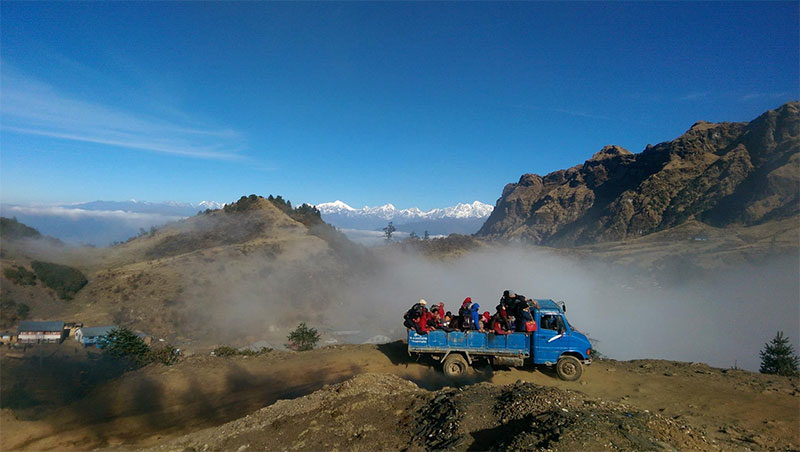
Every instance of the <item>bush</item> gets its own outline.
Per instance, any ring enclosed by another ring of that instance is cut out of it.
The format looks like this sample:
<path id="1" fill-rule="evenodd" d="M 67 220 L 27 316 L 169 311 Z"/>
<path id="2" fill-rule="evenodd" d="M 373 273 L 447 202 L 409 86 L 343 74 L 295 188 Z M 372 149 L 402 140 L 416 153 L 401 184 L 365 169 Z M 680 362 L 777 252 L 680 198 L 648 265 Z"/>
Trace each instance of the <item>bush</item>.
<path id="1" fill-rule="evenodd" d="M 237 356 L 257 356 L 262 355 L 268 353 L 272 351 L 272 349 L 266 347 L 262 347 L 258 350 L 246 349 L 238 349 L 225 345 L 227 346 L 220 346 L 214 349 L 213 354 L 220 357 Z"/>
<path id="2" fill-rule="evenodd" d="M 783 332 L 779 331 L 774 339 L 769 343 L 765 344 L 765 348 L 760 353 L 761 361 L 760 372 L 766 374 L 775 374 L 785 376 L 799 376 L 798 367 L 800 359 L 795 353 L 791 344 L 787 338 L 783 336 Z"/>
<path id="3" fill-rule="evenodd" d="M 234 356 L 238 354 L 238 349 L 228 346 L 219 346 L 213 350 L 213 355 L 221 357 Z"/>
<path id="4" fill-rule="evenodd" d="M 177 362 L 179 357 L 179 351 L 175 348 L 169 344 L 165 344 L 159 347 L 151 349 L 148 358 L 148 362 L 153 362 L 160 363 L 165 365 L 169 365 L 173 364 Z"/>
<path id="5" fill-rule="evenodd" d="M 28 270 L 24 267 L 15 265 L 14 267 L 9 267 L 4 269 L 4 275 L 10 280 L 16 284 L 24 286 L 31 286 L 36 285 L 36 274 Z"/>
<path id="6" fill-rule="evenodd" d="M 320 337 L 315 328 L 308 328 L 304 322 L 301 322 L 298 327 L 287 336 L 289 341 L 286 345 L 291 349 L 297 351 L 305 351 L 313 349 L 319 341 Z"/>
<path id="7" fill-rule="evenodd" d="M 67 300 L 71 300 L 78 291 L 88 283 L 87 278 L 78 270 L 69 266 L 39 261 L 33 261 L 31 265 L 37 277 L 48 287 L 54 290 L 61 299 Z"/>

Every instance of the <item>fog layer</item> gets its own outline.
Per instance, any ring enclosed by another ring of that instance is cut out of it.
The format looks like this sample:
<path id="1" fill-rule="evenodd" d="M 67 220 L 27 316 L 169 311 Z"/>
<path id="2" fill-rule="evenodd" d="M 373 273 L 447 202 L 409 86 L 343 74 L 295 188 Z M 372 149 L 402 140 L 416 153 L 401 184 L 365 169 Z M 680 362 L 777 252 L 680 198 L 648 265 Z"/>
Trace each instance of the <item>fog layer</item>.
<path id="1" fill-rule="evenodd" d="M 800 311 L 797 255 L 775 258 L 766 264 L 748 265 L 711 272 L 688 279 L 681 275 L 654 274 L 646 276 L 618 267 L 557 256 L 545 251 L 505 248 L 473 253 L 456 260 L 440 261 L 398 252 L 385 252 L 381 269 L 364 281 L 343 289 L 346 296 L 329 319 L 333 327 L 364 330 L 397 338 L 403 336 L 402 313 L 420 297 L 432 302 L 444 301 L 446 310 L 457 311 L 463 298 L 469 296 L 484 309 L 493 313 L 502 291 L 508 289 L 535 298 L 549 298 L 566 301 L 569 322 L 595 340 L 598 351 L 611 358 L 624 360 L 641 358 L 704 362 L 721 367 L 737 366 L 756 371 L 760 363 L 759 350 L 781 330 L 788 334 L 797 349 Z M 347 324 L 340 317 L 344 312 Z"/>

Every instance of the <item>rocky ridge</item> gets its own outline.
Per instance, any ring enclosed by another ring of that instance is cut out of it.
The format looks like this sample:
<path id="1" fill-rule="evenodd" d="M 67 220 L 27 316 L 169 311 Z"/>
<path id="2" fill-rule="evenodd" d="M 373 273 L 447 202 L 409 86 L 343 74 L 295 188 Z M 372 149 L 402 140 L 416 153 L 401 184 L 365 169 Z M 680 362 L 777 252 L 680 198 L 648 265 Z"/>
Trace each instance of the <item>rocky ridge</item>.
<path id="1" fill-rule="evenodd" d="M 792 102 L 763 114 L 749 123 L 718 123 L 698 122 L 679 138 L 652 146 L 637 154 L 617 146 L 606 146 L 582 164 L 545 175 L 524 174 L 518 182 L 506 186 L 492 213 L 477 235 L 492 238 L 519 239 L 538 244 L 568 246 L 623 240 L 667 229 L 695 220 L 717 227 L 736 225 L 748 226 L 796 216 L 800 210 L 800 102 Z"/>

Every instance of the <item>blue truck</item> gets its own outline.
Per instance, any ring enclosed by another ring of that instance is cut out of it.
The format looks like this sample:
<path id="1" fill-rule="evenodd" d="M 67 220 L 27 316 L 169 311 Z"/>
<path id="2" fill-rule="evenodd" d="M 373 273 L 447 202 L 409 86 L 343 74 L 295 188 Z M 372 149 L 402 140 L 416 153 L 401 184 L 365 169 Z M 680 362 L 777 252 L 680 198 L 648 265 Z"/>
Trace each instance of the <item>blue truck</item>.
<path id="1" fill-rule="evenodd" d="M 566 306 L 549 299 L 536 299 L 539 308 L 530 310 L 537 325 L 536 331 L 529 333 L 517 332 L 505 335 L 475 331 L 446 333 L 440 330 L 435 330 L 421 336 L 413 330 L 408 331 L 408 351 L 410 355 L 429 356 L 442 364 L 444 373 L 450 377 L 462 376 L 475 361 L 488 361 L 491 365 L 521 367 L 528 363 L 539 365 L 555 366 L 559 378 L 569 381 L 576 381 L 582 376 L 583 366 L 591 363 L 591 344 L 585 335 L 570 325 L 565 316 Z"/>

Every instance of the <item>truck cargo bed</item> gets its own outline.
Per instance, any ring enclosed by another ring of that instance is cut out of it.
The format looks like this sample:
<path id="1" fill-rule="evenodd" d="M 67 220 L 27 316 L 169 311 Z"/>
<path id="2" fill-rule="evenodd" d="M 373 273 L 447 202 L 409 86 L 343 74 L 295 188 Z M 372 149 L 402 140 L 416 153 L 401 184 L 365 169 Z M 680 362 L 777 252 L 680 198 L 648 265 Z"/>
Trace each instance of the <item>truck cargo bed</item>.
<path id="1" fill-rule="evenodd" d="M 506 335 L 497 335 L 493 333 L 482 333 L 477 331 L 463 332 L 452 332 L 448 333 L 438 330 L 430 332 L 424 335 L 420 335 L 409 329 L 408 336 L 408 347 L 409 353 L 419 352 L 424 353 L 444 353 L 456 351 L 466 352 L 477 355 L 483 354 L 492 355 L 509 355 L 517 357 L 530 357 L 530 335 L 523 333 L 513 333 Z"/>

